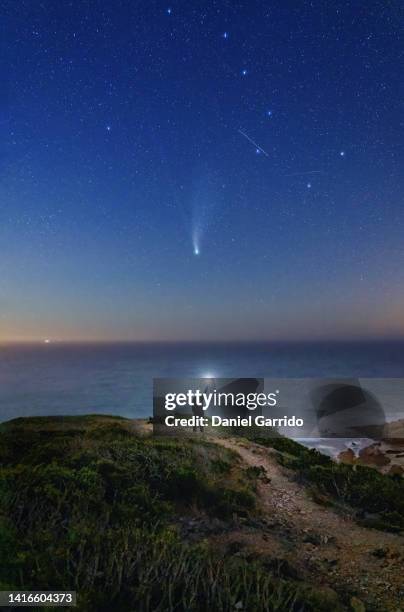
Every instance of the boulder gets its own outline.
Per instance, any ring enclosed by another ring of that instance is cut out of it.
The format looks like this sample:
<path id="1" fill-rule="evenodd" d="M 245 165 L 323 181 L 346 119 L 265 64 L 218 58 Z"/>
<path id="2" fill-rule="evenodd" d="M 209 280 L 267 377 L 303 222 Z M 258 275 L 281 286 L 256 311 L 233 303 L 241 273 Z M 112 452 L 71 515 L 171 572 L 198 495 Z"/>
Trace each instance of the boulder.
<path id="1" fill-rule="evenodd" d="M 404 473 L 404 469 L 402 466 L 394 464 L 394 465 L 391 466 L 388 472 L 389 475 L 401 475 L 401 477 Z"/>
<path id="2" fill-rule="evenodd" d="M 381 467 L 388 465 L 391 461 L 381 449 L 379 444 L 376 443 L 362 449 L 359 454 L 358 462 L 364 465 Z"/>
<path id="3" fill-rule="evenodd" d="M 354 451 L 350 448 L 340 452 L 338 456 L 338 460 L 343 463 L 353 465 L 356 457 Z"/>

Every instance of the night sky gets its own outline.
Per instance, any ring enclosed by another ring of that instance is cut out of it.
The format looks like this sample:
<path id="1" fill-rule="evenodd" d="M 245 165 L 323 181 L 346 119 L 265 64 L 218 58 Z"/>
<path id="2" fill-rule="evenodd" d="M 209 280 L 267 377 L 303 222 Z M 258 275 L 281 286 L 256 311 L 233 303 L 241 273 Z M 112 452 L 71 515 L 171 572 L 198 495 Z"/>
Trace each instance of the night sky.
<path id="1" fill-rule="evenodd" d="M 404 336 L 404 221 L 402 44 L 399 37 L 404 15 L 401 2 L 229 2 L 83 1 L 1 1 L 0 180 L 0 340 L 113 340 L 207 340 L 393 337 Z"/>

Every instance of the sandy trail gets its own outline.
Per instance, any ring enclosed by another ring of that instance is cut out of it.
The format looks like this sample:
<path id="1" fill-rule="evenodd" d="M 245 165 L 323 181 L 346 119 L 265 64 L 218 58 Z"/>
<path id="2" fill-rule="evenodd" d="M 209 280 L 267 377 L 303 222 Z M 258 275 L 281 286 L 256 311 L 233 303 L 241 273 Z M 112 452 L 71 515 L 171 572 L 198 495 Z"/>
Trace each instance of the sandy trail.
<path id="1" fill-rule="evenodd" d="M 344 516 L 329 507 L 320 506 L 310 498 L 305 487 L 293 480 L 293 473 L 280 465 L 276 459 L 277 451 L 253 443 L 231 438 L 216 438 L 215 442 L 238 453 L 247 466 L 262 466 L 271 482 L 260 482 L 259 492 L 268 529 L 248 530 L 239 530 L 226 536 L 227 542 L 234 541 L 240 542 L 260 553 L 289 561 L 303 575 L 319 584 L 339 590 L 352 590 L 369 608 L 397 612 L 404 609 L 404 536 L 387 533 L 361 527 L 348 516 Z"/>

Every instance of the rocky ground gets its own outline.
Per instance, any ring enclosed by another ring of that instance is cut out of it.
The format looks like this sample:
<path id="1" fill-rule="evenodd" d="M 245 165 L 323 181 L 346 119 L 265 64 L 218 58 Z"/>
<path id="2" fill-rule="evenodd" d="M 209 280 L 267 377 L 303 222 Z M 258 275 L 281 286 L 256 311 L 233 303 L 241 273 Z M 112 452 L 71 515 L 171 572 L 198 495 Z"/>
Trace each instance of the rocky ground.
<path id="1" fill-rule="evenodd" d="M 373 443 L 363 448 L 357 453 L 351 448 L 346 449 L 339 454 L 338 459 L 344 463 L 371 466 L 386 474 L 395 474 L 404 476 L 404 420 L 400 420 L 386 425 L 382 440 Z"/>
<path id="2" fill-rule="evenodd" d="M 237 555 L 255 558 L 260 555 L 272 569 L 276 566 L 280 574 L 322 585 L 322 597 L 330 601 L 330 609 L 337 609 L 336 592 L 350 592 L 351 609 L 355 611 L 375 610 L 397 612 L 404 609 L 404 536 L 361 527 L 345 512 L 339 512 L 334 508 L 316 503 L 310 496 L 306 487 L 296 482 L 293 473 L 279 464 L 277 460 L 277 451 L 235 438 L 216 438 L 217 443 L 236 451 L 247 466 L 259 468 L 262 472 L 259 489 L 263 510 L 262 519 L 235 526 L 217 521 L 212 523 L 201 518 L 185 521 L 183 527 L 189 538 L 208 537 L 221 546 L 225 546 Z"/>

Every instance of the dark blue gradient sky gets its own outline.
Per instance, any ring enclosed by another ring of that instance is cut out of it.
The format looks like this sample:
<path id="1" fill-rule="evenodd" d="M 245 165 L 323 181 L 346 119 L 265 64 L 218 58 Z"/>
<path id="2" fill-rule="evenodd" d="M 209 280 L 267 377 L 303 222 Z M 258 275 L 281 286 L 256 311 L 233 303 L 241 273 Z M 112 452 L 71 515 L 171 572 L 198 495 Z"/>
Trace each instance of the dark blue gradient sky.
<path id="1" fill-rule="evenodd" d="M 404 335 L 404 263 L 402 42 L 399 36 L 404 14 L 401 2 L 174 2 L 13 0 L 3 2 L 1 58 L 0 157 L 0 340 L 62 339 L 188 339 L 347 338 Z"/>

